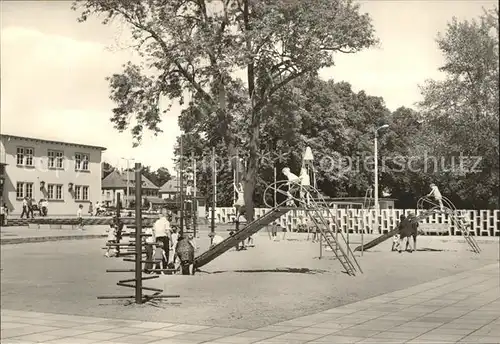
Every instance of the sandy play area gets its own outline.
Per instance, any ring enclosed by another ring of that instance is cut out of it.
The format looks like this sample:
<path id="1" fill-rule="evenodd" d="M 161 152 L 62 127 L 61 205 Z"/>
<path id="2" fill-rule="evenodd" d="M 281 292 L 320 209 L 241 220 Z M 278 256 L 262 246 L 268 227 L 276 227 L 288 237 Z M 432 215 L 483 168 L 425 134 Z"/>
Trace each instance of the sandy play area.
<path id="1" fill-rule="evenodd" d="M 325 252 L 326 258 L 318 260 L 319 245 L 306 240 L 306 234 L 289 234 L 287 240 L 271 241 L 266 230 L 255 235 L 255 247 L 239 252 L 231 250 L 207 265 L 196 276 L 162 276 L 158 279 L 144 282 L 145 286 L 162 287 L 165 294 L 180 294 L 181 305 L 171 305 L 166 300 L 155 305 L 124 305 L 123 301 L 96 300 L 99 295 L 133 295 L 134 290 L 115 286 L 118 279 L 133 278 L 133 273 L 105 273 L 108 268 L 133 268 L 133 263 L 124 262 L 120 259 L 103 257 L 103 239 L 52 242 L 32 244 L 8 245 L 2 247 L 1 308 L 30 311 L 62 313 L 142 320 L 251 328 L 263 326 L 396 290 L 492 263 L 498 261 L 498 238 L 478 239 L 483 252 L 479 255 L 470 252 L 462 238 L 436 237 L 418 237 L 418 252 L 401 254 L 390 252 L 391 240 L 387 241 L 357 258 L 364 272 L 354 277 L 346 275 L 338 261 L 331 258 L 332 252 Z M 202 252 L 208 245 L 207 232 L 202 232 L 199 241 Z M 357 237 L 351 236 L 351 241 L 360 241 Z M 228 233 L 220 231 L 224 237 Z M 366 241 L 374 237 L 364 237 Z"/>

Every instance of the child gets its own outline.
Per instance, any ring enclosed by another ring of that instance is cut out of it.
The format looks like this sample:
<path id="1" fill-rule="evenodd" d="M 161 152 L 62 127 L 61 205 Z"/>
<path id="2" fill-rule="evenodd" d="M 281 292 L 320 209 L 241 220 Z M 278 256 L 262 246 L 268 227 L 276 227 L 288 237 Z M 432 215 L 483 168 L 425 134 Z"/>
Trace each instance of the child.
<path id="1" fill-rule="evenodd" d="M 153 260 L 154 245 L 156 241 L 155 233 L 153 227 L 149 227 L 145 229 L 145 234 L 146 234 L 150 235 L 144 238 L 145 244 L 146 257 L 146 261 L 144 269 L 146 273 L 150 273 L 150 271 L 153 267 L 153 263 L 150 262 Z"/>
<path id="2" fill-rule="evenodd" d="M 167 259 L 165 251 L 163 247 L 163 242 L 159 241 L 158 241 L 154 249 L 153 253 L 154 269 L 156 270 L 160 270 L 165 269 L 167 268 L 163 266 L 163 262 L 167 260 Z M 156 271 L 157 275 L 161 273 L 161 271 Z M 163 271 L 164 275 L 165 274 L 167 272 Z"/>
<path id="3" fill-rule="evenodd" d="M 399 250 L 400 241 L 400 237 L 399 234 L 395 234 L 393 237 L 393 241 L 391 251 L 395 251 Z"/>
<path id="4" fill-rule="evenodd" d="M 78 210 L 77 210 L 78 228 L 79 230 L 83 230 L 83 206 L 84 205 L 80 204 Z"/>
<path id="5" fill-rule="evenodd" d="M 319 219 L 315 219 L 315 220 L 310 222 L 310 231 L 312 234 L 312 242 L 314 243 L 318 241 L 317 224 L 322 223 L 318 221 L 320 220 Z"/>
<path id="6" fill-rule="evenodd" d="M 430 184 L 431 190 L 431 192 L 426 196 L 428 197 L 432 197 L 439 203 L 440 209 L 442 212 L 444 207 L 443 208 L 442 196 L 437 186 L 433 183 Z"/>
<path id="7" fill-rule="evenodd" d="M 211 232 L 209 235 L 211 241 L 210 248 L 219 244 L 224 240 L 221 236 Z"/>
<path id="8" fill-rule="evenodd" d="M 117 227 L 112 224 L 111 223 L 109 230 L 108 228 L 108 232 L 107 243 L 109 244 L 113 244 L 117 243 Z M 105 254 L 105 255 L 108 259 L 110 256 L 109 252 L 112 248 L 115 257 L 117 252 L 116 250 L 116 246 L 107 246 L 107 250 Z"/>
<path id="9" fill-rule="evenodd" d="M 42 212 L 44 217 L 46 217 L 48 213 L 48 203 L 47 199 L 43 199 L 42 202 Z"/>
<path id="10" fill-rule="evenodd" d="M 172 246 L 170 250 L 169 251 L 169 261 L 173 263 L 175 267 L 175 259 L 176 255 L 175 252 L 175 248 L 177 244 L 179 235 L 177 232 L 177 228 L 173 227 L 172 228 L 172 235 L 171 233 Z"/>
<path id="11" fill-rule="evenodd" d="M 235 222 L 239 222 L 239 217 L 245 213 L 245 208 L 244 191 L 243 186 L 240 182 L 237 187 L 234 183 L 234 188 L 237 194 L 237 200 L 234 205 L 236 212 Z"/>

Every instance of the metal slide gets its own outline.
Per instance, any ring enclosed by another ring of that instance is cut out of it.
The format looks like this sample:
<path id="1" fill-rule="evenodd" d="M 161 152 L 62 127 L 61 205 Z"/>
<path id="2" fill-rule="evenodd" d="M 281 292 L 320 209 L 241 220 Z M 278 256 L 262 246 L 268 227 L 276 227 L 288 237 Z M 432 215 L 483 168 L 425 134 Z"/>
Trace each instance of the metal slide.
<path id="1" fill-rule="evenodd" d="M 474 253 L 480 253 L 481 251 L 477 242 L 467 226 L 457 214 L 458 212 L 452 202 L 443 196 L 443 209 L 437 204 L 428 198 L 423 196 L 417 203 L 417 209 L 424 210 L 426 203 L 430 204 L 432 208 L 425 211 L 420 214 L 416 215 L 415 220 L 420 221 L 434 214 L 444 214 L 449 215 L 453 223 L 457 226 Z M 367 250 L 387 240 L 399 232 L 399 228 L 397 227 L 387 233 L 380 236 L 366 244 L 365 245 L 356 247 L 354 251 Z"/>
<path id="2" fill-rule="evenodd" d="M 270 224 L 291 210 L 291 208 L 281 208 L 277 207 L 272 209 L 267 213 L 251 222 L 228 238 L 206 251 L 199 256 L 195 258 L 194 265 L 195 268 L 199 268 L 205 265 L 237 245 L 241 241 L 245 240 L 257 232 L 264 227 Z"/>

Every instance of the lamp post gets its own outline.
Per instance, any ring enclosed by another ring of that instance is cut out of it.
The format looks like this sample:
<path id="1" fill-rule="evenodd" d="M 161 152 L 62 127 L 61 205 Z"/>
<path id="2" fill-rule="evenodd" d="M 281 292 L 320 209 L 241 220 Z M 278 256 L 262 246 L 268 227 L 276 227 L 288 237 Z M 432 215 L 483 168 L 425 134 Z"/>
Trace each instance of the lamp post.
<path id="1" fill-rule="evenodd" d="M 184 134 L 181 130 L 180 139 L 180 223 L 179 221 L 180 229 L 180 235 L 183 235 L 184 231 L 184 208 L 185 210 L 184 203 L 184 171 L 183 172 L 184 167 L 183 160 L 184 160 L 183 145 L 183 136 Z"/>
<path id="2" fill-rule="evenodd" d="M 378 132 L 379 130 L 388 128 L 389 126 L 390 125 L 386 124 L 375 129 L 374 136 L 374 190 L 374 196 L 375 194 L 374 199 L 375 197 L 374 203 L 376 214 L 376 227 L 375 227 L 377 231 L 379 230 L 378 225 L 379 204 L 379 200 L 378 191 L 379 191 L 378 184 Z"/>
<path id="3" fill-rule="evenodd" d="M 135 159 L 133 158 L 126 158 L 122 157 L 121 159 L 126 160 L 127 166 L 126 170 L 127 174 L 127 182 L 126 187 L 127 185 L 126 196 L 127 197 L 126 199 L 125 206 L 127 210 L 129 206 L 129 184 L 130 180 L 129 175 L 129 162 L 131 161 L 135 161 Z"/>

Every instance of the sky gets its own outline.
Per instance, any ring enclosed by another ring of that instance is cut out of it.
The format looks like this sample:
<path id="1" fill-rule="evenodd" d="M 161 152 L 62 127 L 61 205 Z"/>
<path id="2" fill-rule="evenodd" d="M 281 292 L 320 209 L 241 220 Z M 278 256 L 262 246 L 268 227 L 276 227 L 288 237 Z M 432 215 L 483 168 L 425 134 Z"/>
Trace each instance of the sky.
<path id="1" fill-rule="evenodd" d="M 106 77 L 121 71 L 122 65 L 136 56 L 126 47 L 127 31 L 117 23 L 107 26 L 93 18 L 84 23 L 76 22 L 77 13 L 71 10 L 70 1 L 1 1 L 1 133 L 102 146 L 107 147 L 103 159 L 115 166 L 124 167 L 126 163 L 122 158 L 132 159 L 155 168 L 162 167 L 173 168 L 173 146 L 180 131 L 177 123 L 180 107 L 175 105 L 164 118 L 160 127 L 165 131 L 157 137 L 145 132 L 141 146 L 132 149 L 131 135 L 128 131 L 119 133 L 109 120 L 113 103 L 109 98 L 109 89 Z M 365 90 L 367 94 L 383 97 L 390 111 L 402 106 L 413 107 L 420 99 L 419 86 L 427 79 L 437 79 L 442 77 L 437 70 L 444 62 L 435 42 L 437 33 L 445 31 L 447 22 L 454 16 L 460 19 L 470 19 L 480 15 L 483 8 L 495 8 L 496 1 L 467 0 L 385 1 L 361 1 L 361 9 L 372 17 L 377 36 L 381 41 L 381 46 L 355 54 L 337 55 L 335 66 L 321 71 L 322 78 L 350 82 L 355 91 Z"/>

